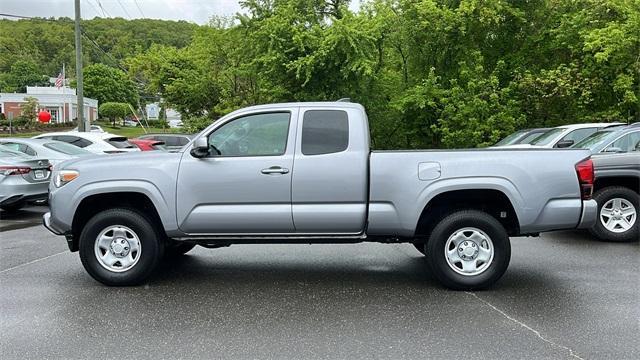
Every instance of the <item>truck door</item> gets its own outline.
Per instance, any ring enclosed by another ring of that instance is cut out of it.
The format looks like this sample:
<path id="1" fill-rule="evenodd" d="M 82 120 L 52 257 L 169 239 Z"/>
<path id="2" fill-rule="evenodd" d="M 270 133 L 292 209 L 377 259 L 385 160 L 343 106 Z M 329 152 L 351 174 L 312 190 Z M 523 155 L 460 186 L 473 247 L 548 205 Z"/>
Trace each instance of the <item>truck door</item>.
<path id="1" fill-rule="evenodd" d="M 177 218 L 180 229 L 188 234 L 209 234 L 294 233 L 291 203 L 291 186 L 297 109 L 284 109 L 265 112 L 241 114 L 217 126 L 207 135 L 211 154 L 204 158 L 194 158 L 187 150 L 183 155 L 177 180 Z"/>
<path id="2" fill-rule="evenodd" d="M 312 234 L 356 234 L 364 231 L 366 215 L 368 186 L 369 135 L 364 111 L 357 107 L 346 107 L 338 109 L 327 107 L 306 107 L 300 109 L 294 162 L 294 171 L 292 181 L 292 197 L 294 225 L 297 233 Z"/>

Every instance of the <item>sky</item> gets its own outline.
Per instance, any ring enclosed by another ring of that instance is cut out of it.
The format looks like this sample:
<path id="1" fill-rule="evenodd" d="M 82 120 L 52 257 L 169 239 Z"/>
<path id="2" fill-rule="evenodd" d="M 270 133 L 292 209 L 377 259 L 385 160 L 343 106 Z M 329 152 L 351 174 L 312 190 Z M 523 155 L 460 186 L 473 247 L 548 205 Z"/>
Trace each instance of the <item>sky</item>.
<path id="1" fill-rule="evenodd" d="M 146 18 L 173 20 L 184 20 L 200 24 L 206 24 L 212 15 L 234 15 L 241 10 L 238 0 L 109 0 L 80 0 L 82 18 L 90 19 L 96 17 Z M 74 0 L 0 0 L 0 13 L 24 16 L 51 17 L 74 17 Z M 353 9 L 358 9 L 359 0 L 353 0 L 349 6 Z"/>
<path id="2" fill-rule="evenodd" d="M 172 20 L 184 20 L 201 24 L 205 24 L 211 15 L 232 15 L 241 10 L 238 0 L 104 0 L 80 0 L 82 18 L 89 18 L 97 17 L 148 18 Z M 74 0 L 0 0 L 0 13 L 6 13 L 14 15 L 45 17 L 74 17 Z"/>

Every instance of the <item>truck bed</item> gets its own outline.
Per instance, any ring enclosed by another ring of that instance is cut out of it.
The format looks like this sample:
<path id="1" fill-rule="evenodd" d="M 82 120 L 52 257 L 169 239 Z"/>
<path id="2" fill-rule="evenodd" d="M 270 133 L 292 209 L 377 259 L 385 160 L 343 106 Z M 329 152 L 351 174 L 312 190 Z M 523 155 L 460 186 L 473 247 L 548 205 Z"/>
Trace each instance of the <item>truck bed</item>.
<path id="1" fill-rule="evenodd" d="M 393 235 L 409 237 L 413 236 L 420 215 L 427 204 L 439 194 L 460 189 L 488 189 L 502 192 L 510 201 L 517 217 L 521 234 L 533 233 L 543 230 L 575 228 L 581 220 L 582 203 L 575 165 L 590 155 L 590 151 L 577 149 L 466 149 L 462 150 L 374 151 L 370 154 L 370 202 L 367 231 L 369 235 Z"/>

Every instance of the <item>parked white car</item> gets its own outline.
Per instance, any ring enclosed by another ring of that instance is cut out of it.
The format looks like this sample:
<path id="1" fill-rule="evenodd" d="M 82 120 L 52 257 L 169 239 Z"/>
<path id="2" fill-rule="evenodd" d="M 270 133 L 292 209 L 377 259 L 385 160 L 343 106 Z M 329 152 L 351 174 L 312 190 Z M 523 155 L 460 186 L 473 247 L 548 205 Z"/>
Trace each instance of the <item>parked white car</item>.
<path id="1" fill-rule="evenodd" d="M 34 137 L 36 139 L 52 139 L 68 143 L 87 150 L 97 154 L 109 154 L 141 151 L 138 147 L 130 143 L 127 138 L 117 135 L 109 133 L 87 132 L 58 132 L 42 134 Z"/>
<path id="2" fill-rule="evenodd" d="M 623 123 L 587 123 L 583 124 L 576 124 L 560 126 L 553 128 L 532 140 L 527 144 L 520 144 L 501 146 L 496 146 L 502 148 L 566 148 L 571 146 L 598 131 L 605 128 L 624 125 Z"/>

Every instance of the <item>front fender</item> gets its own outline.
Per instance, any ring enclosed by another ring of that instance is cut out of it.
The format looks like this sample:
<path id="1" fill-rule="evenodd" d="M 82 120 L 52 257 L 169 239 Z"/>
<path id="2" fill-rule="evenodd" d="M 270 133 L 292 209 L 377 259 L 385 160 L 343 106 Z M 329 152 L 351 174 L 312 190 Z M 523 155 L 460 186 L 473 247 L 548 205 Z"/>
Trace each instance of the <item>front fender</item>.
<path id="1" fill-rule="evenodd" d="M 156 185 L 149 181 L 143 180 L 109 180 L 107 181 L 101 181 L 84 184 L 75 191 L 71 198 L 70 204 L 74 212 L 83 200 L 90 196 L 99 194 L 123 192 L 131 192 L 140 193 L 148 197 L 153 204 L 166 231 L 177 230 L 175 212 L 172 210 L 174 199 L 166 198 Z"/>

